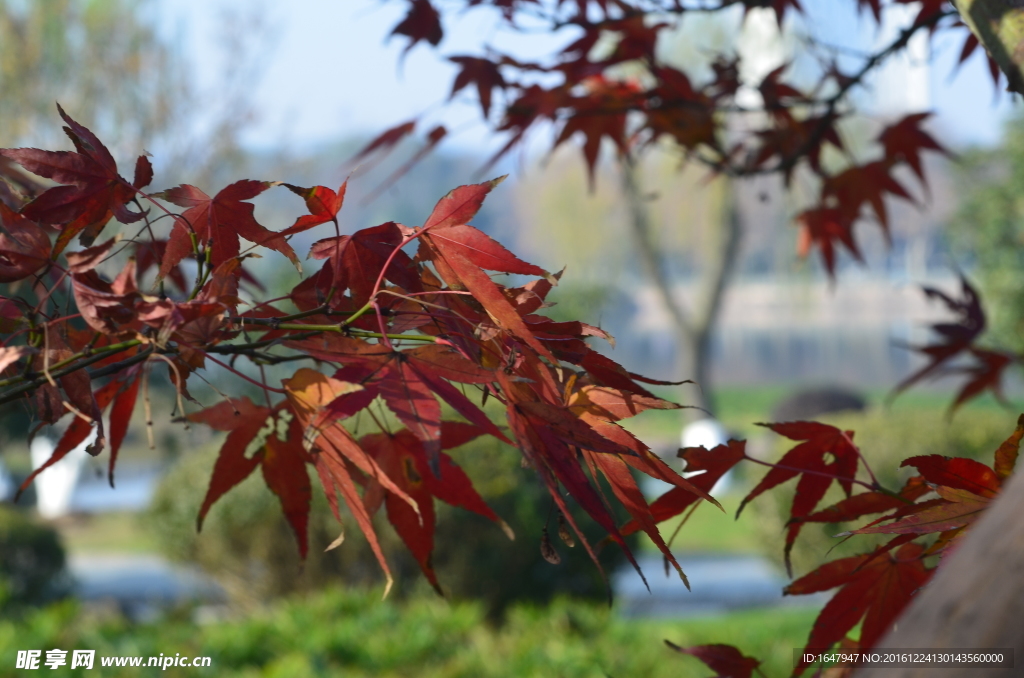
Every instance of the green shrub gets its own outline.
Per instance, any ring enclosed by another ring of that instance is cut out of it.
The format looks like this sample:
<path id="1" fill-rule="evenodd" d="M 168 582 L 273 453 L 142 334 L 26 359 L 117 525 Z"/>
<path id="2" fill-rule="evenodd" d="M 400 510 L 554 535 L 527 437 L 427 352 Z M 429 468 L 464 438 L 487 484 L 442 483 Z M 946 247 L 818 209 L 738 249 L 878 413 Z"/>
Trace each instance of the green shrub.
<path id="1" fill-rule="evenodd" d="M 32 519 L 24 511 L 0 504 L 0 609 L 10 610 L 29 605 L 37 605 L 48 601 L 66 592 L 68 581 L 65 569 L 65 554 L 57 531 Z"/>
<path id="2" fill-rule="evenodd" d="M 96 670 L 63 670 L 62 676 L 156 676 L 152 668 L 99 668 L 102 656 L 211 656 L 210 669 L 173 669 L 166 675 L 214 675 L 229 678 L 395 677 L 436 678 L 519 678 L 523 676 L 685 678 L 700 678 L 711 673 L 698 659 L 680 656 L 663 646 L 663 638 L 682 645 L 730 642 L 763 661 L 765 676 L 782 676 L 791 673 L 793 648 L 804 646 L 815 610 L 767 610 L 685 620 L 622 620 L 606 604 L 558 599 L 548 606 L 518 605 L 509 608 L 507 622 L 498 628 L 488 622 L 482 604 L 447 602 L 432 596 L 413 596 L 403 601 L 380 599 L 380 588 L 363 593 L 332 588 L 277 602 L 246 617 L 207 624 L 198 629 L 190 620 L 168 620 L 155 624 L 129 624 L 118 618 L 99 618 L 77 610 L 73 603 L 54 605 L 15 622 L 0 618 L 0 656 L 10 659 L 0 664 L 0 678 L 24 676 L 25 672 L 13 668 L 17 649 L 95 649 Z"/>
<path id="3" fill-rule="evenodd" d="M 952 457 L 967 457 L 992 465 L 995 450 L 1015 429 L 1017 414 L 997 410 L 979 410 L 957 416 L 949 421 L 941 411 L 872 409 L 862 413 L 847 413 L 822 416 L 820 421 L 854 432 L 854 441 L 883 486 L 896 491 L 913 473 L 913 468 L 900 468 L 900 462 L 909 457 L 935 454 Z M 863 552 L 888 539 L 892 535 L 857 535 L 845 541 L 835 537 L 837 533 L 864 525 L 876 516 L 869 516 L 856 524 L 808 524 L 802 529 L 792 553 L 794 575 L 798 576 L 815 568 L 827 560 Z M 795 482 L 791 481 L 779 488 L 763 494 L 748 506 L 740 519 L 754 520 L 757 524 L 760 550 L 777 562 L 782 563 L 785 526 L 795 491 Z M 772 454 L 767 460 L 776 461 L 797 443 L 770 433 L 775 438 Z M 843 495 L 834 483 L 828 494 L 818 507 L 823 508 L 841 499 Z M 755 483 L 763 476 L 763 472 L 750 474 Z M 867 474 L 861 471 L 858 478 L 869 481 Z M 855 492 L 865 491 L 863 487 L 854 487 Z"/>
<path id="4" fill-rule="evenodd" d="M 375 559 L 351 518 L 345 514 L 346 542 L 326 554 L 322 549 L 337 537 L 339 529 L 319 489 L 314 492 L 314 503 L 310 518 L 310 552 L 306 563 L 300 561 L 292 532 L 282 517 L 281 507 L 258 472 L 223 497 L 212 508 L 199 535 L 194 525 L 206 488 L 195 480 L 209 478 L 216 454 L 213 447 L 190 455 L 185 453 L 159 487 L 148 519 L 168 557 L 194 563 L 218 577 L 238 600 L 255 602 L 298 591 L 316 590 L 340 581 L 349 586 L 364 587 L 378 585 L 383 581 Z M 437 502 L 438 518 L 433 562 L 443 588 L 452 599 L 481 600 L 489 616 L 496 617 L 513 601 L 545 602 L 558 594 L 603 599 L 607 594 L 605 583 L 581 546 L 570 549 L 557 540 L 558 516 L 551 511 L 553 502 L 532 471 L 521 467 L 519 453 L 493 439 L 478 439 L 451 453 L 474 481 L 479 492 L 516 533 L 516 541 L 511 543 L 499 527 L 480 516 Z M 397 581 L 396 594 L 402 596 L 426 586 L 418 567 L 382 513 L 375 518 L 382 546 Z M 541 557 L 540 540 L 546 523 L 563 561 L 554 566 Z M 608 574 L 624 560 L 618 548 L 612 545 L 601 552 L 602 565 Z M 584 529 L 595 546 L 601 535 L 600 529 Z M 580 525 L 586 526 L 589 520 L 576 516 Z"/>

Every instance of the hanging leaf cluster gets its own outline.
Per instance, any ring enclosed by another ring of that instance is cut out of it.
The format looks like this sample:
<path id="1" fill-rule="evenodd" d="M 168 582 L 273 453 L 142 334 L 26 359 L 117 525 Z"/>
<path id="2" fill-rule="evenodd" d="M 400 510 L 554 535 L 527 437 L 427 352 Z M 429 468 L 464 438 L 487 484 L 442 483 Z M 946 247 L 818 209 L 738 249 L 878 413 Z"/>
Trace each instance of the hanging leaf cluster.
<path id="1" fill-rule="evenodd" d="M 121 177 L 108 150 L 93 134 L 60 110 L 76 152 L 15 149 L 0 152 L 26 169 L 61 183 L 18 205 L 0 205 L 0 272 L 10 291 L 3 297 L 0 402 L 25 401 L 41 425 L 71 419 L 51 459 L 21 487 L 95 433 L 88 451 L 96 456 L 110 445 L 110 481 L 140 393 L 151 421 L 148 388 L 150 371 L 165 368 L 179 395 L 176 417 L 226 433 L 197 522 L 198 527 L 217 500 L 258 469 L 280 503 L 304 556 L 308 549 L 307 525 L 315 476 L 340 522 L 344 506 L 365 536 L 391 582 L 372 518 L 382 509 L 433 585 L 441 590 L 433 565 L 435 499 L 480 514 L 511 534 L 447 451 L 483 434 L 516 446 L 559 510 L 566 539 L 580 543 L 597 565 L 596 551 L 578 524 L 580 511 L 601 526 L 636 565 L 618 524 L 621 510 L 660 547 L 682 576 L 634 476 L 643 473 L 713 503 L 707 489 L 682 477 L 618 423 L 645 410 L 679 408 L 647 390 L 655 382 L 630 372 L 594 348 L 590 341 L 613 339 L 600 328 L 581 322 L 556 322 L 543 314 L 559 277 L 521 259 L 470 223 L 498 180 L 455 188 L 418 225 L 388 222 L 341 235 L 337 217 L 347 189 L 241 180 L 211 194 L 188 184 L 146 193 L 154 175 L 148 157 L 139 158 L 133 182 Z M 280 299 L 257 302 L 258 282 L 245 267 L 254 249 L 272 250 L 299 266 L 291 235 L 332 224 L 336 234 L 313 242 L 307 257 L 323 264 Z M 279 185 L 302 197 L 309 212 L 277 232 L 257 222 L 252 199 Z M 265 403 L 232 394 L 200 406 L 190 394 L 189 385 L 214 365 L 261 390 Z M 130 241 L 100 238 L 111 219 L 142 226 Z M 266 381 L 264 365 L 308 361 L 279 383 Z M 359 433 L 352 424 L 364 418 L 382 422 L 376 433 Z M 495 281 L 494 273 L 519 275 L 524 282 L 513 287 Z"/>

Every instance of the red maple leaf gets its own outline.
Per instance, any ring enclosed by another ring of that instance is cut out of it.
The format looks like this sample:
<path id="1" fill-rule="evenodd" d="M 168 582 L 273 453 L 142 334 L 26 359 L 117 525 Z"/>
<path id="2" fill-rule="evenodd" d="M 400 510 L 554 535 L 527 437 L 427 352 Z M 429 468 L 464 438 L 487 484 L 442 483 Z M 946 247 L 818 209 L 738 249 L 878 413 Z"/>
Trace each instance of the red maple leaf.
<path id="1" fill-rule="evenodd" d="M 92 132 L 69 117 L 58 104 L 60 115 L 68 125 L 64 129 L 78 152 L 53 152 L 30 148 L 4 149 L 0 154 L 17 162 L 31 172 L 65 185 L 49 188 L 22 209 L 22 215 L 34 221 L 65 226 L 54 245 L 55 254 L 63 251 L 72 238 L 79 234 L 83 245 L 90 246 L 111 217 L 115 216 L 123 223 L 131 223 L 142 218 L 143 214 L 131 212 L 124 206 L 152 179 L 152 169 L 146 156 L 140 157 L 136 167 L 135 180 L 130 183 L 118 174 L 116 163 L 108 150 Z"/>
<path id="2" fill-rule="evenodd" d="M 93 431 L 94 424 L 80 417 L 74 417 L 48 459 L 27 476 L 18 489 L 16 499 L 27 489 L 39 474 L 59 461 L 85 441 Z M 123 385 L 119 380 L 112 380 L 93 394 L 98 411 L 105 409 L 119 392 Z M 118 428 L 119 436 L 112 440 L 112 454 L 116 457 L 116 451 L 123 439 Z M 113 456 L 110 471 L 110 481 L 113 485 Z M 101 429 L 97 433 L 101 438 L 103 434 Z M 101 419 L 98 425 L 102 428 Z"/>
<path id="3" fill-rule="evenodd" d="M 998 493 L 1001 486 L 1001 481 L 993 469 L 986 465 L 971 459 L 961 458 L 952 458 L 939 455 L 927 455 L 907 458 L 901 463 L 901 467 L 913 467 L 931 484 L 961 489 L 983 496 L 991 497 Z"/>
<path id="4" fill-rule="evenodd" d="M 926 287 L 922 288 L 927 297 L 942 301 L 950 312 L 957 316 L 954 322 L 945 322 L 932 325 L 932 330 L 938 337 L 938 341 L 928 345 L 908 347 L 929 357 L 929 363 L 905 378 L 894 388 L 891 398 L 924 378 L 937 375 L 945 363 L 970 348 L 974 341 L 986 328 L 986 318 L 979 295 L 965 277 L 961 276 L 961 298 L 955 298 L 935 288 Z"/>
<path id="5" fill-rule="evenodd" d="M 386 130 L 372 140 L 356 154 L 350 162 L 355 162 L 365 157 L 378 150 L 384 150 L 385 154 L 389 151 L 400 141 L 414 132 L 416 125 L 415 119 L 400 124 Z"/>
<path id="6" fill-rule="evenodd" d="M 810 167 L 819 174 L 823 174 L 820 160 L 826 141 L 838 150 L 843 150 L 844 146 L 836 128 L 839 118 L 834 113 L 821 116 L 812 116 L 802 119 L 795 118 L 786 107 L 780 105 L 774 110 L 770 119 L 774 126 L 757 132 L 761 143 L 749 164 L 755 168 L 763 166 L 769 159 L 778 158 L 785 183 L 789 184 L 799 158 L 806 157 Z M 785 85 L 777 84 L 768 91 L 774 96 L 798 97 L 799 93 L 794 90 L 790 91 Z M 782 94 L 776 93 L 781 88 Z"/>
<path id="7" fill-rule="evenodd" d="M 99 262 L 108 256 L 116 241 L 112 239 L 104 243 L 82 251 L 68 254 L 67 259 L 75 300 L 82 317 L 92 329 L 112 336 L 130 330 L 137 316 L 136 306 L 142 299 L 136 280 L 136 261 L 130 258 L 113 282 L 106 281 L 95 269 Z"/>
<path id="8" fill-rule="evenodd" d="M 406 429 L 393 434 L 378 433 L 363 437 L 359 443 L 380 465 L 384 472 L 415 500 L 419 508 L 418 514 L 411 509 L 407 503 L 384 489 L 375 479 L 369 478 L 365 497 L 372 514 L 382 499 L 387 511 L 388 519 L 416 558 L 424 574 L 436 590 L 441 591 L 431 560 L 434 544 L 435 514 L 433 504 L 435 498 L 476 513 L 500 524 L 511 537 L 510 530 L 476 492 L 463 470 L 446 454 L 438 451 L 436 468 L 431 468 L 432 462 L 428 457 L 420 440 Z M 445 422 L 444 427 L 451 434 L 442 436 L 445 448 L 457 446 L 482 433 L 480 429 L 463 424 Z"/>
<path id="9" fill-rule="evenodd" d="M 716 672 L 716 678 L 750 678 L 761 663 L 758 659 L 743 655 L 741 651 L 733 646 L 722 644 L 714 644 L 695 646 L 681 647 L 665 639 L 665 644 L 674 651 L 693 656 L 699 659 L 711 669 Z"/>
<path id="10" fill-rule="evenodd" d="M 230 432 L 221 449 L 210 480 L 210 484 L 197 518 L 197 530 L 201 528 L 208 511 L 217 500 L 232 488 L 247 478 L 257 467 L 261 468 L 268 487 L 279 498 L 286 517 L 296 536 L 301 557 L 305 558 L 308 548 L 307 525 L 312 493 L 306 468 L 309 457 L 302 444 L 302 428 L 289 403 L 285 401 L 272 408 L 254 405 L 247 397 L 229 400 L 188 416 L 188 420 L 205 423 L 215 430 Z"/>
<path id="11" fill-rule="evenodd" d="M 1002 391 L 1002 377 L 1008 367 L 1018 361 L 1018 356 L 1000 351 L 994 351 L 971 346 L 967 352 L 975 359 L 975 363 L 967 366 L 947 368 L 944 372 L 948 374 L 961 373 L 970 377 L 957 394 L 956 398 L 950 406 L 950 413 L 969 400 L 978 396 L 987 390 L 991 390 L 996 398 L 1005 405 L 1010 406 Z"/>
<path id="12" fill-rule="evenodd" d="M 320 350 L 312 349 L 308 343 L 303 345 L 321 359 L 346 363 L 346 367 L 335 373 L 334 379 L 359 385 L 364 391 L 342 395 L 326 405 L 325 416 L 318 421 L 348 417 L 366 406 L 379 394 L 387 406 L 420 441 L 435 471 L 441 444 L 441 409 L 436 397 L 441 398 L 480 430 L 507 442 L 511 442 L 479 408 L 449 382 L 469 384 L 484 384 L 495 380 L 493 372 L 477 365 L 445 346 L 429 345 L 401 352 L 392 351 L 381 345 L 370 351 L 336 342 L 341 351 L 330 347 Z M 353 353 L 342 352 L 351 347 L 356 349 Z"/>
<path id="13" fill-rule="evenodd" d="M 168 241 L 161 239 L 139 241 L 134 244 L 134 254 L 136 259 L 137 275 L 141 278 L 151 267 L 159 269 L 160 263 L 164 258 Z M 171 267 L 167 276 L 181 292 L 187 293 L 190 288 L 185 278 L 184 271 L 180 264 Z"/>
<path id="14" fill-rule="evenodd" d="M 997 477 L 1004 482 L 1012 473 L 1018 458 L 1021 443 L 1024 436 L 1024 414 L 1018 418 L 1016 429 L 1007 440 L 1002 443 L 995 453 L 993 467 Z"/>
<path id="15" fill-rule="evenodd" d="M 403 239 L 402 233 L 397 223 L 390 222 L 363 229 L 351 235 L 332 237 L 318 241 L 310 247 L 309 257 L 315 259 L 329 259 L 331 275 L 318 281 L 317 286 L 325 296 L 332 287 L 335 291 L 331 303 L 342 304 L 341 293 L 350 289 L 353 304 L 358 308 L 368 301 L 373 293 L 378 278 L 383 272 L 386 279 L 396 283 L 408 292 L 420 291 L 419 277 L 412 259 L 403 251 L 397 250 Z M 390 259 L 390 264 L 385 272 L 383 267 Z"/>
<path id="16" fill-rule="evenodd" d="M 912 476 L 906 483 L 897 496 L 879 491 L 863 492 L 843 499 L 833 505 L 803 517 L 792 520 L 802 522 L 835 523 L 851 521 L 863 516 L 896 509 L 907 509 L 907 501 L 914 501 L 931 491 L 922 476 Z"/>
<path id="17" fill-rule="evenodd" d="M 193 252 L 193 233 L 198 246 L 212 246 L 211 266 L 215 269 L 225 262 L 240 255 L 240 238 L 282 253 L 298 267 L 298 258 L 291 247 L 280 233 L 271 232 L 257 222 L 254 216 L 254 206 L 246 201 L 259 195 L 274 184 L 270 182 L 243 180 L 227 186 L 212 198 L 196 187 L 185 184 L 154 195 L 178 206 L 188 208 L 175 220 L 160 270 L 160 278 L 167 277 L 173 268 Z"/>
<path id="18" fill-rule="evenodd" d="M 830 277 L 835 277 L 836 251 L 835 244 L 842 244 L 858 261 L 862 258 L 853 236 L 854 221 L 842 210 L 835 208 L 814 208 L 803 212 L 795 218 L 800 227 L 798 239 L 798 255 L 807 256 L 813 243 L 818 246 L 827 271 Z"/>
<path id="19" fill-rule="evenodd" d="M 846 534 L 902 534 L 921 535 L 949 531 L 967 526 L 974 522 L 984 510 L 988 508 L 992 498 L 977 495 L 969 491 L 941 486 L 934 488 L 943 501 L 936 503 L 919 504 L 916 510 L 903 512 L 899 519 L 882 525 L 874 525 L 850 531 Z"/>
<path id="20" fill-rule="evenodd" d="M 289 190 L 303 198 L 310 213 L 309 215 L 300 216 L 293 225 L 281 232 L 282 237 L 305 231 L 318 225 L 331 221 L 337 226 L 337 215 L 342 206 L 346 192 L 347 180 L 335 191 L 323 186 L 315 186 L 308 188 L 299 187 L 289 184 L 283 184 Z"/>
<path id="21" fill-rule="evenodd" d="M 837 482 L 849 498 L 860 458 L 859 452 L 852 442 L 852 432 L 817 422 L 791 422 L 764 425 L 777 433 L 793 440 L 804 441 L 786 453 L 778 463 L 769 465 L 773 467 L 742 501 L 737 511 L 737 517 L 749 502 L 765 491 L 798 476 L 799 478 L 788 524 L 784 553 L 787 570 L 791 572 L 790 553 L 794 543 L 804 523 L 802 519 L 812 513 L 833 482 Z"/>
<path id="22" fill-rule="evenodd" d="M 425 40 L 433 46 L 438 45 L 444 36 L 439 14 L 429 0 L 409 0 L 409 10 L 406 16 L 392 31 L 389 37 L 396 35 L 404 35 L 411 39 L 403 51 L 403 56 L 409 52 L 418 42 Z"/>
<path id="23" fill-rule="evenodd" d="M 499 69 L 499 64 L 489 59 L 480 58 L 469 56 L 455 56 L 448 59 L 452 62 L 458 64 L 461 68 L 453 83 L 450 99 L 454 97 L 457 93 L 471 84 L 476 86 L 477 91 L 484 118 L 489 116 L 493 89 L 498 88 L 504 89 L 507 85 Z"/>
<path id="24" fill-rule="evenodd" d="M 833 205 L 854 219 L 858 217 L 864 204 L 870 205 L 887 238 L 889 237 L 889 224 L 885 200 L 888 195 L 911 201 L 911 196 L 899 182 L 891 176 L 893 161 L 889 158 L 882 160 L 851 167 L 838 174 L 825 179 L 822 188 L 822 203 Z"/>
<path id="25" fill-rule="evenodd" d="M 659 66 L 652 69 L 652 75 L 657 78 L 657 85 L 648 92 L 646 100 L 647 114 L 646 123 L 651 143 L 668 134 L 681 148 L 694 149 L 703 144 L 717 149 L 719 145 L 716 137 L 717 127 L 712 99 L 702 92 L 695 91 L 687 74 L 682 71 L 666 66 Z"/>
<path id="26" fill-rule="evenodd" d="M 592 76 L 585 81 L 588 92 L 587 96 L 575 97 L 565 103 L 572 110 L 552 148 L 557 147 L 578 132 L 584 136 L 583 153 L 587 165 L 589 185 L 593 191 L 596 165 L 600 151 L 602 139 L 606 137 L 613 142 L 620 154 L 624 155 L 627 151 L 626 128 L 627 112 L 632 108 L 639 106 L 642 96 L 637 87 L 628 84 L 611 81 L 599 76 Z"/>
<path id="27" fill-rule="evenodd" d="M 14 212 L 4 204 L 0 202 L 0 269 L 0 282 L 7 283 L 23 279 L 33 274 L 49 262 L 51 252 L 50 239 L 41 227 L 23 216 Z"/>
<path id="28" fill-rule="evenodd" d="M 414 511 L 418 513 L 418 505 L 380 466 L 338 422 L 322 416 L 326 407 L 344 394 L 361 390 L 361 386 L 329 377 L 308 368 L 301 368 L 289 379 L 281 381 L 299 425 L 298 433 L 294 440 L 314 451 L 312 459 L 325 493 L 339 519 L 336 496 L 340 493 L 368 542 L 387 579 L 386 590 L 390 590 L 393 580 L 363 498 L 357 493 L 355 473 L 361 473 L 378 481 L 384 488 L 406 503 Z"/>
<path id="29" fill-rule="evenodd" d="M 814 593 L 841 587 L 824 607 L 816 620 L 808 639 L 807 648 L 822 649 L 828 648 L 843 639 L 854 626 L 863 619 L 858 646 L 861 650 L 870 650 L 891 627 L 914 595 L 928 580 L 934 571 L 923 562 L 924 547 L 917 544 L 904 544 L 892 554 L 886 545 L 874 552 L 828 562 L 814 571 L 796 580 L 784 589 L 785 595 L 797 595 Z M 802 660 L 795 669 L 795 676 L 803 673 L 808 664 Z"/>
<path id="30" fill-rule="evenodd" d="M 505 177 L 491 181 L 457 188 L 440 200 L 420 230 L 421 247 L 419 256 L 433 262 L 440 276 L 453 289 L 468 290 L 491 316 L 501 328 L 513 334 L 543 356 L 554 361 L 553 355 L 532 333 L 515 308 L 496 283 L 483 270 L 484 265 L 492 270 L 514 273 L 549 275 L 544 270 L 521 261 L 482 233 L 466 225 L 479 209 L 488 192 Z"/>
<path id="31" fill-rule="evenodd" d="M 930 117 L 932 113 L 919 113 L 906 116 L 897 122 L 886 127 L 878 136 L 878 140 L 883 146 L 886 158 L 907 163 L 923 184 L 925 180 L 921 158 L 922 151 L 930 150 L 944 154 L 948 156 L 949 152 L 935 140 L 933 136 L 921 129 L 921 124 Z"/>

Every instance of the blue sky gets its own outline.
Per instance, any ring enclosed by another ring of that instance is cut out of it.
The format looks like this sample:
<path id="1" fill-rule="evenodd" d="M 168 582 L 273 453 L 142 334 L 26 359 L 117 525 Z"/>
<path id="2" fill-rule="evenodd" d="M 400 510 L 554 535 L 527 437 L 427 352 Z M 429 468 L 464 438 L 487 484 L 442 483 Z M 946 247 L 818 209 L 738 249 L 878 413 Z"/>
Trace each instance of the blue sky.
<path id="1" fill-rule="evenodd" d="M 400 72 L 398 65 L 405 39 L 384 40 L 392 28 L 401 18 L 404 4 L 377 0 L 292 0 L 274 3 L 249 0 L 162 0 L 161 9 L 168 27 L 176 31 L 195 66 L 201 83 L 220 67 L 218 40 L 220 7 L 248 10 L 261 5 L 272 40 L 264 58 L 266 67 L 254 97 L 262 117 L 246 138 L 254 146 L 310 147 L 357 133 L 371 134 L 438 107 L 446 98 L 455 69 L 431 50 L 422 45 L 411 52 Z M 958 43 L 939 46 L 931 76 L 936 130 L 956 146 L 998 143 L 1000 121 L 1010 108 L 1010 97 L 1004 93 L 996 106 L 993 90 L 980 49 L 952 81 L 949 77 L 960 48 Z M 502 39 L 491 31 L 488 12 L 469 12 L 452 29 L 442 46 L 445 55 L 477 52 L 484 41 Z M 454 106 L 444 114 L 449 129 L 461 129 L 448 145 L 480 153 L 495 146 L 476 121 L 475 107 L 466 104 Z M 841 38 L 851 33 L 849 19 L 831 12 L 836 0 L 824 0 L 813 19 L 825 31 Z M 534 36 L 518 46 L 525 49 L 550 47 L 550 40 Z"/>

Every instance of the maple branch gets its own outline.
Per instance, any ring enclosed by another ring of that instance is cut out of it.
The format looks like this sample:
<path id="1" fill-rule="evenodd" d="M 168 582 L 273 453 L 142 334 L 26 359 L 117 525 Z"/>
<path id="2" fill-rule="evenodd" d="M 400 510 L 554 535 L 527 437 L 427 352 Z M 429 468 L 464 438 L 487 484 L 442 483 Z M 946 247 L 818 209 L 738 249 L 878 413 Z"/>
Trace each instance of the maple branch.
<path id="1" fill-rule="evenodd" d="M 868 75 L 891 55 L 905 48 L 913 37 L 919 30 L 932 27 L 945 18 L 958 15 L 955 9 L 938 12 L 902 30 L 899 36 L 890 44 L 870 57 L 857 73 L 839 83 L 839 89 L 825 101 L 825 113 L 819 116 L 820 121 L 805 140 L 789 158 L 782 158 L 776 166 L 735 173 L 725 172 L 731 176 L 746 176 L 757 174 L 785 173 L 793 169 L 799 160 L 820 144 L 831 125 L 830 120 L 847 94 L 854 88 L 862 84 Z"/>
<path id="2" fill-rule="evenodd" d="M 212 251 L 212 247 L 208 247 L 202 252 L 204 256 L 200 257 L 198 249 L 196 250 L 197 268 L 197 274 L 193 289 L 188 297 L 189 301 L 194 300 L 202 290 L 212 272 L 212 266 L 211 261 Z M 197 241 L 194 233 L 190 233 L 195 249 Z"/>
<path id="3" fill-rule="evenodd" d="M 277 328 L 283 323 L 316 315 L 337 316 L 350 316 L 355 312 L 349 311 L 343 311 L 331 310 L 326 304 L 317 308 L 289 315 L 272 318 L 252 318 L 243 316 L 227 317 L 225 321 L 241 324 L 267 326 Z"/>
<path id="4" fill-rule="evenodd" d="M 419 304 L 425 307 L 430 307 L 438 309 L 447 313 L 465 322 L 471 326 L 475 325 L 470 320 L 453 309 L 414 298 L 417 295 L 437 294 L 446 293 L 459 294 L 472 296 L 472 293 L 456 290 L 442 290 L 434 292 L 427 292 L 407 294 L 403 295 L 390 290 L 381 290 L 379 294 L 387 294 Z M 392 313 L 409 313 L 416 314 L 420 313 L 427 315 L 426 311 L 411 311 L 407 312 L 399 311 L 395 311 Z M 440 317 L 439 315 L 429 314 L 433 317 Z"/>
<path id="5" fill-rule="evenodd" d="M 82 351 L 49 366 L 49 372 L 53 374 L 54 370 L 58 370 L 80 359 L 90 357 L 94 358 L 91 362 L 105 358 L 143 343 L 141 340 L 130 340 L 116 344 L 111 345 L 97 352 L 90 351 Z M 28 374 L 3 380 L 0 380 L 0 387 L 21 383 L 26 377 L 32 378 L 39 373 L 29 372 Z M 61 376 L 70 372 L 62 372 Z M 45 376 L 41 377 L 45 380 Z"/>
<path id="6" fill-rule="evenodd" d="M 145 361 L 151 355 L 157 352 L 156 345 L 152 345 L 135 355 L 117 362 L 89 372 L 90 379 L 96 379 L 115 374 L 126 368 L 130 367 Z M 164 352 L 170 353 L 177 352 L 171 349 L 164 349 Z"/>
<path id="7" fill-rule="evenodd" d="M 17 399 L 23 394 L 31 391 L 49 381 L 48 377 L 56 379 L 67 375 L 110 356 L 142 343 L 140 340 L 132 340 L 89 355 L 77 354 L 48 368 L 47 373 L 30 379 L 27 383 L 22 384 L 0 395 L 0 405 Z M 25 379 L 22 375 L 0 382 L 0 387 L 21 382 Z M 67 364 L 70 360 L 82 360 L 61 369 L 53 369 L 59 365 Z"/>
<path id="8" fill-rule="evenodd" d="M 372 300 L 377 292 L 375 286 L 375 290 L 370 296 L 371 301 L 367 301 L 363 306 L 354 312 L 352 314 L 347 320 L 343 321 L 342 326 L 346 326 L 354 322 L 371 309 L 373 306 Z M 387 262 L 390 263 L 391 259 L 390 257 Z M 380 281 L 378 278 L 378 285 Z"/>
<path id="9" fill-rule="evenodd" d="M 372 338 L 382 339 L 382 338 L 419 341 L 423 341 L 432 343 L 436 343 L 437 337 L 427 335 L 405 334 L 375 332 L 347 327 L 343 325 L 316 325 L 294 324 L 280 324 L 279 329 L 290 329 L 321 332 L 335 332 L 355 337 Z"/>
<path id="10" fill-rule="evenodd" d="M 312 333 L 327 332 L 335 332 L 352 336 L 370 338 L 405 339 L 435 343 L 437 338 L 429 335 L 404 334 L 368 331 L 349 327 L 354 318 L 350 318 L 344 322 L 334 325 L 291 323 L 281 322 L 284 318 L 307 317 L 320 312 L 315 310 L 281 318 L 251 318 L 235 317 L 230 320 L 243 324 L 249 324 L 273 327 L 274 329 L 303 331 Z M 344 315 L 352 312 L 344 312 L 332 311 L 324 314 L 329 315 Z M 381 314 L 385 315 L 390 313 L 390 309 L 382 309 Z"/>
<path id="11" fill-rule="evenodd" d="M 267 348 L 272 347 L 286 340 L 297 340 L 311 337 L 321 333 L 319 330 L 289 335 L 286 337 L 282 337 L 241 344 L 220 344 L 208 347 L 205 350 L 209 352 L 223 354 L 245 354 L 250 351 L 254 351 L 261 348 Z"/>

